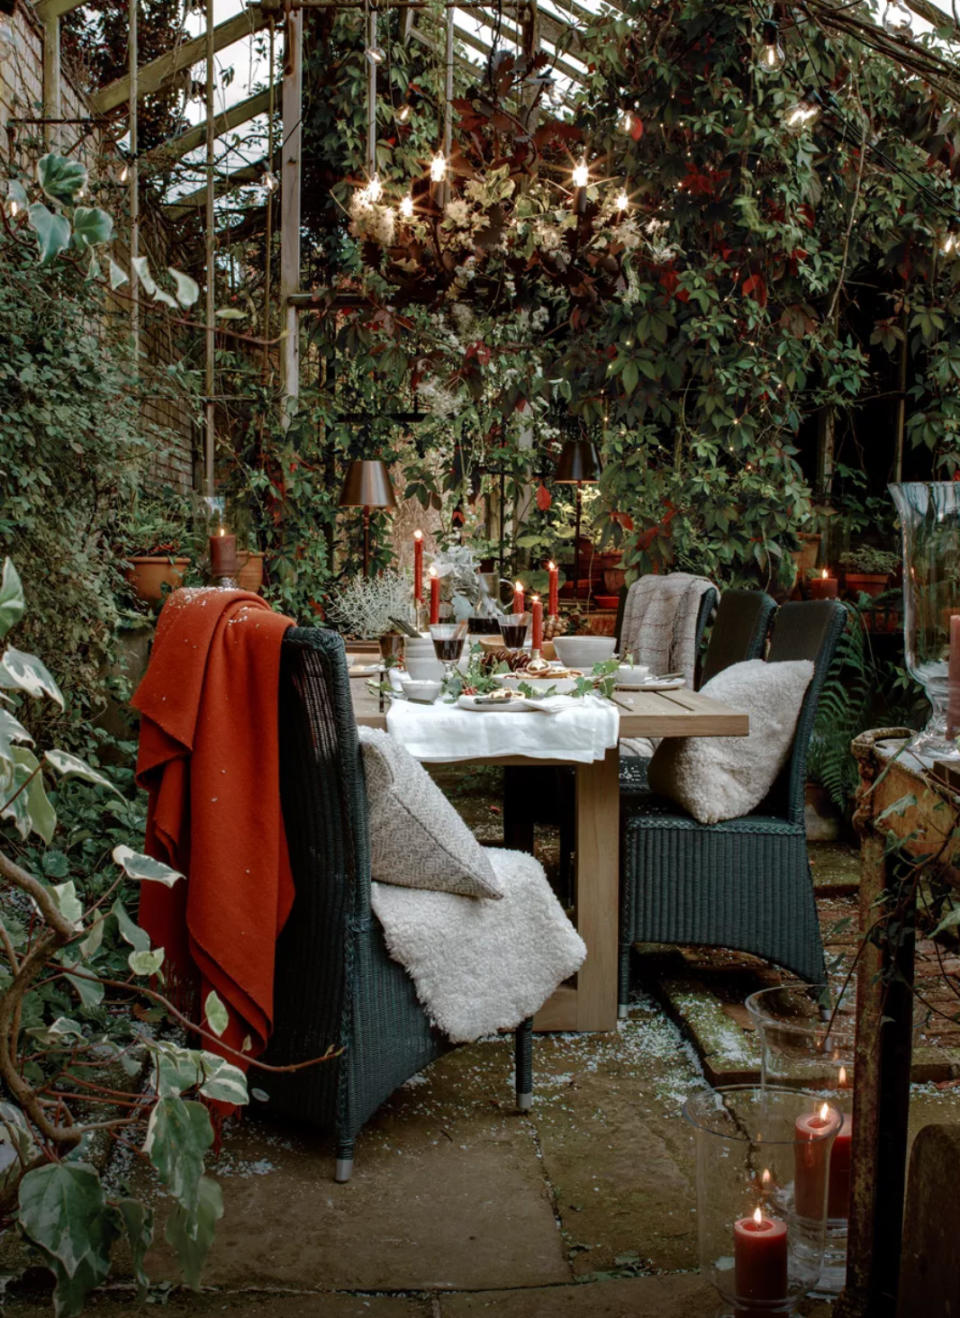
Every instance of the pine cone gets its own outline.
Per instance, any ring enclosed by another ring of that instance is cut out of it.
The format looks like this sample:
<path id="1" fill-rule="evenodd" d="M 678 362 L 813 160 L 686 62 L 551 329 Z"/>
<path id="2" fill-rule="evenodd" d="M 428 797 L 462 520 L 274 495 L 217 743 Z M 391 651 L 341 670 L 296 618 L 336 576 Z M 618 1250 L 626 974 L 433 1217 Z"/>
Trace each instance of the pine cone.
<path id="1" fill-rule="evenodd" d="M 551 615 L 546 620 L 544 626 L 544 640 L 552 640 L 558 636 L 562 636 L 568 631 L 568 624 L 566 618 L 556 615 Z"/>

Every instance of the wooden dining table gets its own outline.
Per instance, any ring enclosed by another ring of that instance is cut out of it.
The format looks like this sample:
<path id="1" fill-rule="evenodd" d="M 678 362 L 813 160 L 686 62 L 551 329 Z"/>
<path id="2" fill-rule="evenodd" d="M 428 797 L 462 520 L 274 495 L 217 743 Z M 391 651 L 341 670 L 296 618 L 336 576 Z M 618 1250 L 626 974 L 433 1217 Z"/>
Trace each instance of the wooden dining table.
<path id="1" fill-rule="evenodd" d="M 619 751 L 615 746 L 594 762 L 576 764 L 562 758 L 496 757 L 478 756 L 467 762 L 536 767 L 569 764 L 576 769 L 575 822 L 574 922 L 586 945 L 588 955 L 574 982 L 562 984 L 535 1017 L 534 1028 L 541 1031 L 604 1031 L 616 1029 L 619 901 Z M 745 736 L 749 731 L 749 715 L 694 691 L 685 688 L 659 691 L 616 692 L 621 738 L 707 736 Z M 386 729 L 386 713 L 377 694 L 369 690 L 367 678 L 353 678 L 351 688 L 357 723 Z M 511 714 L 511 718 L 543 718 L 544 714 Z"/>

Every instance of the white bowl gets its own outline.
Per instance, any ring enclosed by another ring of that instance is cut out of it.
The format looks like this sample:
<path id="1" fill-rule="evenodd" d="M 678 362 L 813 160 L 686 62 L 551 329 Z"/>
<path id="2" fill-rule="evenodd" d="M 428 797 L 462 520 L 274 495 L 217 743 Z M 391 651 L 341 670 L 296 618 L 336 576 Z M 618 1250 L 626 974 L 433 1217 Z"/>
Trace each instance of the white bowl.
<path id="1" fill-rule="evenodd" d="M 408 680 L 403 683 L 403 692 L 409 700 L 424 703 L 433 703 L 440 695 L 442 684 L 439 680 Z"/>
<path id="2" fill-rule="evenodd" d="M 579 668 L 589 671 L 593 665 L 608 659 L 613 655 L 616 644 L 616 638 L 603 636 L 578 636 L 566 637 L 554 637 L 553 642 L 557 656 L 561 663 L 570 668 Z"/>
<path id="3" fill-rule="evenodd" d="M 615 674 L 615 681 L 617 685 L 626 687 L 643 685 L 649 678 L 651 674 L 651 669 L 649 665 L 635 664 L 637 665 L 620 665 Z"/>
<path id="4" fill-rule="evenodd" d="M 443 675 L 443 664 L 431 653 L 430 658 L 425 654 L 421 657 L 406 655 L 405 662 L 408 679 L 416 681 L 439 681 Z"/>

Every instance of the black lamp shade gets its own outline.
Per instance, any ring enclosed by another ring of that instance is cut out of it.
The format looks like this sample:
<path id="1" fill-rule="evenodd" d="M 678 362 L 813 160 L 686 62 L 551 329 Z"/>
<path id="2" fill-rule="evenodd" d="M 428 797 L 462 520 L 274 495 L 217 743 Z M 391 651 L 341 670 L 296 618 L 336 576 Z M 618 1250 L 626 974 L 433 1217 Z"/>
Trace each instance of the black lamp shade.
<path id="1" fill-rule="evenodd" d="M 594 444 L 588 440 L 565 440 L 561 450 L 554 478 L 554 482 L 575 484 L 586 483 L 594 483 L 599 480 L 600 468 L 599 456 Z"/>
<path id="2" fill-rule="evenodd" d="M 396 501 L 386 464 L 381 460 L 353 460 L 348 468 L 339 499 L 339 506 L 357 506 L 369 508 L 396 508 Z"/>

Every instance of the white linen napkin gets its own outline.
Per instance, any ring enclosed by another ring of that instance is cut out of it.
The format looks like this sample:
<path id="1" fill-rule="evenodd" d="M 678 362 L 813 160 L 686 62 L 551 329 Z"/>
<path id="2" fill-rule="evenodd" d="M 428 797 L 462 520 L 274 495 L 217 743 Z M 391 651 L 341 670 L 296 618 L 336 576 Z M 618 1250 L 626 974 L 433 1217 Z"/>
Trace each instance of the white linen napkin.
<path id="1" fill-rule="evenodd" d="M 583 698 L 551 697 L 548 703 L 556 710 L 546 717 L 544 712 L 470 711 L 440 700 L 431 706 L 393 700 L 387 713 L 387 730 L 417 759 L 426 762 L 455 762 L 487 757 L 519 755 L 537 759 L 557 759 L 586 764 L 603 758 L 606 750 L 618 744 L 619 714 L 615 705 L 591 695 Z M 561 699 L 565 707 L 556 708 Z"/>

